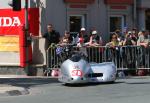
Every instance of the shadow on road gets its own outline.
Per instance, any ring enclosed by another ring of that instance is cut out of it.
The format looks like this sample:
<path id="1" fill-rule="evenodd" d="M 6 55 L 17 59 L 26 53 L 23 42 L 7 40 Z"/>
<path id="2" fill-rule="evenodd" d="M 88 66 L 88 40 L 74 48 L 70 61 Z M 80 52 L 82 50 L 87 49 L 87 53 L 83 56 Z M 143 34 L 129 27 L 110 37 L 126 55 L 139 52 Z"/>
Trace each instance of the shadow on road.
<path id="1" fill-rule="evenodd" d="M 8 85 L 20 87 L 27 88 L 28 89 L 33 86 L 47 84 L 55 83 L 59 83 L 57 79 L 58 78 L 0 78 L 0 84 L 3 85 Z"/>
<path id="2" fill-rule="evenodd" d="M 108 82 L 106 83 L 85 83 L 71 84 L 62 84 L 63 86 L 72 87 L 84 87 L 87 86 L 85 87 L 90 86 L 103 85 L 114 84 L 118 84 L 123 83 L 125 82 Z"/>
<path id="3" fill-rule="evenodd" d="M 136 84 L 134 85 L 141 84 L 150 84 L 150 82 L 135 82 L 131 83 L 125 83 L 128 84 Z"/>

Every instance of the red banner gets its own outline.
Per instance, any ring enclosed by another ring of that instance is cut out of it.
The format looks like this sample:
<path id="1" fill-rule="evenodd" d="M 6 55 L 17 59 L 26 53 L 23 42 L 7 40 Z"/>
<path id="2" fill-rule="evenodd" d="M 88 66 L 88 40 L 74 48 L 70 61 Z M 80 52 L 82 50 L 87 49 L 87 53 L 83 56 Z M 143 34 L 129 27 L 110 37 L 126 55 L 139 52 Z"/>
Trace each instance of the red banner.
<path id="1" fill-rule="evenodd" d="M 92 3 L 96 0 L 64 0 L 65 2 L 70 3 Z"/>
<path id="2" fill-rule="evenodd" d="M 25 10 L 23 9 L 20 11 L 14 11 L 11 9 L 0 9 L 0 35 L 19 35 L 19 27 L 25 24 Z M 34 35 L 38 35 L 39 33 L 39 9 L 37 8 L 30 8 L 29 11 L 29 32 L 33 34 Z"/>
<path id="3" fill-rule="evenodd" d="M 107 4 L 129 4 L 129 5 L 134 3 L 134 0 L 105 0 L 103 1 Z"/>

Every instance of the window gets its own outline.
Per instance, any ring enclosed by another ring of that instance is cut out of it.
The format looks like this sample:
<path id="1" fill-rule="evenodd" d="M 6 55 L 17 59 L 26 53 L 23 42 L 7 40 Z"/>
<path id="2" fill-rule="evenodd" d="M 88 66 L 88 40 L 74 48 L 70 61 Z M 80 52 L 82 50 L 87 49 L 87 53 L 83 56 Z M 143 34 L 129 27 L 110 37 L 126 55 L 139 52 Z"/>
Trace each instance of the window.
<path id="1" fill-rule="evenodd" d="M 110 16 L 110 32 L 114 32 L 116 29 L 120 29 L 119 30 L 123 31 L 123 29 L 125 25 L 124 20 L 124 16 Z"/>
<path id="2" fill-rule="evenodd" d="M 81 27 L 85 27 L 85 16 L 83 15 L 70 15 L 69 18 L 69 24 L 70 32 L 79 32 Z"/>
<path id="3" fill-rule="evenodd" d="M 146 10 L 145 14 L 145 18 L 146 30 L 149 30 L 150 32 L 150 9 Z"/>

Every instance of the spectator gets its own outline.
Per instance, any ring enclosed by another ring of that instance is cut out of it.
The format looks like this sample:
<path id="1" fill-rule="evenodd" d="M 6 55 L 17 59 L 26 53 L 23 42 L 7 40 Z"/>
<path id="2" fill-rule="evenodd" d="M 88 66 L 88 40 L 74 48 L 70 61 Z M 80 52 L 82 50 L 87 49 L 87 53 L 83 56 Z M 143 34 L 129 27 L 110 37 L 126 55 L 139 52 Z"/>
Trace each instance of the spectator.
<path id="1" fill-rule="evenodd" d="M 81 28 L 79 33 L 77 34 L 76 39 L 75 37 L 73 41 L 75 45 L 76 43 L 76 46 L 79 41 L 79 38 L 83 38 L 84 39 L 84 43 L 87 43 L 89 39 L 89 37 L 86 33 L 86 29 L 85 28 Z"/>
<path id="2" fill-rule="evenodd" d="M 82 42 L 87 43 L 88 42 L 89 38 L 87 34 L 86 35 L 86 31 L 85 28 L 81 28 L 81 30 L 79 34 L 79 38 L 83 38 L 85 40 Z"/>
<path id="3" fill-rule="evenodd" d="M 133 28 L 132 31 L 132 36 L 136 38 L 136 42 L 138 39 L 138 32 L 136 28 Z"/>
<path id="4" fill-rule="evenodd" d="M 147 58 L 150 58 L 150 50 L 149 45 L 150 41 L 148 37 L 148 31 L 147 33 L 144 29 L 139 35 L 139 37 L 137 43 L 138 46 L 142 46 L 139 48 L 139 53 L 140 55 L 138 61 L 139 59 L 139 65 L 141 68 L 144 67 L 145 67 L 145 68 L 149 66 L 148 64 L 150 64 L 150 61 L 145 61 L 149 59 Z M 144 69 L 140 70 L 137 72 L 142 72 L 140 71 L 145 72 L 144 76 L 145 74 L 146 76 L 146 70 L 142 70 Z"/>
<path id="5" fill-rule="evenodd" d="M 116 29 L 115 32 L 117 36 L 118 41 L 120 42 L 122 37 L 121 31 L 118 29 Z"/>
<path id="6" fill-rule="evenodd" d="M 72 49 L 71 50 L 72 46 L 73 45 L 69 45 L 72 44 L 73 39 L 71 35 L 70 36 L 70 32 L 66 31 L 65 32 L 61 39 L 60 40 L 59 44 L 56 49 L 56 53 L 59 58 L 58 60 L 62 62 L 67 59 L 70 55 L 70 53 Z"/>
<path id="7" fill-rule="evenodd" d="M 148 35 L 146 32 L 147 31 L 142 31 L 141 33 L 140 31 L 139 37 L 137 43 L 138 46 L 144 46 L 145 48 L 148 47 L 149 42 Z"/>
<path id="8" fill-rule="evenodd" d="M 45 40 L 45 50 L 47 50 L 52 43 L 56 44 L 59 43 L 60 35 L 58 31 L 57 33 L 57 31 L 53 29 L 53 25 L 52 24 L 48 24 L 47 27 L 47 32 L 42 35 L 43 38 L 44 36 Z"/>
<path id="9" fill-rule="evenodd" d="M 118 37 L 116 33 L 114 33 L 111 35 L 110 42 L 105 45 L 113 48 L 116 46 L 120 46 L 119 45 Z"/>
<path id="10" fill-rule="evenodd" d="M 65 33 L 63 37 L 61 38 L 60 43 L 61 44 L 65 45 L 66 44 L 71 44 L 73 40 L 74 39 L 70 36 L 70 32 L 66 31 L 65 32 Z"/>
<path id="11" fill-rule="evenodd" d="M 119 60 L 121 56 L 120 54 L 121 54 L 120 48 L 117 46 L 120 46 L 118 39 L 118 35 L 115 33 L 114 32 L 111 36 L 111 38 L 110 42 L 105 45 L 111 48 L 109 49 L 107 49 L 108 54 L 106 58 L 108 59 L 106 60 L 113 60 L 117 65 L 118 68 L 120 64 L 119 65 L 120 61 Z"/>
<path id="12" fill-rule="evenodd" d="M 102 44 L 102 36 L 101 38 L 98 34 L 97 36 L 97 31 L 95 30 L 93 31 L 92 32 L 92 33 L 90 37 L 89 44 L 91 46 L 101 46 Z"/>
<path id="13" fill-rule="evenodd" d="M 128 32 L 125 36 L 125 40 L 123 41 L 123 45 L 136 45 L 136 41 L 137 41 L 135 36 L 136 35 L 132 34 L 132 31 L 128 31 Z"/>
<path id="14" fill-rule="evenodd" d="M 139 32 L 138 33 L 138 39 L 141 34 L 142 36 L 142 31 L 141 31 Z"/>
<path id="15" fill-rule="evenodd" d="M 102 44 L 102 39 L 98 34 L 96 30 L 93 30 L 91 33 L 89 43 L 88 41 L 88 46 L 89 44 L 90 48 L 88 48 L 88 53 L 91 53 L 89 54 L 93 56 L 88 58 L 91 59 L 89 61 L 95 62 L 99 62 L 97 63 L 102 62 L 102 50 L 99 46 L 103 45 Z"/>
<path id="16" fill-rule="evenodd" d="M 136 48 L 134 47 L 136 44 L 136 40 L 137 42 L 135 35 L 136 34 L 132 34 L 132 31 L 128 31 L 128 32 L 125 36 L 125 38 L 123 42 L 123 45 L 127 47 L 123 47 L 122 51 L 122 55 L 124 59 L 124 63 L 123 61 L 124 66 L 126 66 L 131 69 L 135 68 L 136 66 L 136 61 L 135 63 L 136 57 Z"/>
<path id="17" fill-rule="evenodd" d="M 79 47 L 79 51 L 86 57 L 88 57 L 87 51 L 86 48 L 87 45 L 84 43 L 84 39 L 83 38 L 79 38 L 79 44 L 78 42 L 77 47 Z"/>
<path id="18" fill-rule="evenodd" d="M 52 24 L 48 24 L 47 26 L 47 30 L 46 33 L 45 33 L 41 35 L 44 39 L 45 37 L 45 45 L 46 59 L 46 64 L 48 69 L 49 67 L 52 68 L 55 64 L 53 63 L 57 63 L 56 62 L 55 53 L 56 55 L 55 50 L 53 50 L 55 48 L 51 48 L 52 50 L 49 50 L 50 45 L 51 47 L 55 46 L 55 44 L 59 43 L 60 35 L 58 31 L 57 33 L 57 31 L 53 29 L 53 25 Z"/>

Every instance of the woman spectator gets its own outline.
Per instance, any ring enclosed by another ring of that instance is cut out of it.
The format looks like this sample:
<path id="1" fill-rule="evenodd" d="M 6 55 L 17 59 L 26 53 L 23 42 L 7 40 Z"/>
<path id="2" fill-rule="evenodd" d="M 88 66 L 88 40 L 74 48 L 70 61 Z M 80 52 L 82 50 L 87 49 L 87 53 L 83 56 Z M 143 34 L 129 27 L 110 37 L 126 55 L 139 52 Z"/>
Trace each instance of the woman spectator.
<path id="1" fill-rule="evenodd" d="M 110 38 L 110 42 L 105 45 L 113 48 L 117 46 L 119 46 L 119 44 L 118 37 L 116 33 L 113 33 Z"/>
<path id="2" fill-rule="evenodd" d="M 105 45 L 111 49 L 107 49 L 108 54 L 106 58 L 108 59 L 106 60 L 113 60 L 117 65 L 118 68 L 120 64 L 119 65 L 120 61 L 119 60 L 121 55 L 119 54 L 121 54 L 120 49 L 118 46 L 120 46 L 118 39 L 118 37 L 116 33 L 114 33 L 111 35 L 110 42 Z"/>

